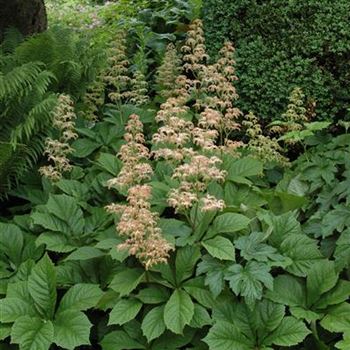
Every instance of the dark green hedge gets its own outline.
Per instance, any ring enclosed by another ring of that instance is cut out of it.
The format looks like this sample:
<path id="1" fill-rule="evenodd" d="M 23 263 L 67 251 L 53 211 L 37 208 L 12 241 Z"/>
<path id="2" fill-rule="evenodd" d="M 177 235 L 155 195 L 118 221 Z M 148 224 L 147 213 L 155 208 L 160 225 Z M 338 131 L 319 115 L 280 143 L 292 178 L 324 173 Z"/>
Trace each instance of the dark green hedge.
<path id="1" fill-rule="evenodd" d="M 350 105 L 350 0 L 203 0 L 204 20 L 206 31 L 207 46 L 213 58 L 225 39 L 231 39 L 237 48 L 237 72 L 240 79 L 238 86 L 240 97 L 240 106 L 245 112 L 251 110 L 266 120 L 278 118 L 285 107 L 289 92 L 296 86 L 301 86 L 308 98 L 317 100 L 317 114 L 319 119 L 339 119 L 344 117 Z"/>

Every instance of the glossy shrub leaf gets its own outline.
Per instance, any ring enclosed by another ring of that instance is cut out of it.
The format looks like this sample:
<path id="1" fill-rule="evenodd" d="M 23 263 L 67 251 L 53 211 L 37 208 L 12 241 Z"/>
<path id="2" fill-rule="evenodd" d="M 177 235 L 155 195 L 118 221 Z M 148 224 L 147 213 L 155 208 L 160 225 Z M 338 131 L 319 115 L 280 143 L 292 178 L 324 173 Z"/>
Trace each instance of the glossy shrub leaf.
<path id="1" fill-rule="evenodd" d="M 21 350 L 48 350 L 50 346 L 53 341 L 54 335 L 54 329 L 53 325 L 51 321 L 45 321 L 39 318 L 27 316 L 23 316 L 18 318 L 12 327 L 11 338 L 12 343 L 19 344 Z"/>
<path id="2" fill-rule="evenodd" d="M 176 289 L 173 293 L 168 301 L 165 306 L 164 313 L 164 321 L 167 328 L 176 334 L 182 334 L 185 326 L 189 324 L 193 316 L 194 312 L 194 305 L 189 295 L 184 291 L 180 289 Z"/>

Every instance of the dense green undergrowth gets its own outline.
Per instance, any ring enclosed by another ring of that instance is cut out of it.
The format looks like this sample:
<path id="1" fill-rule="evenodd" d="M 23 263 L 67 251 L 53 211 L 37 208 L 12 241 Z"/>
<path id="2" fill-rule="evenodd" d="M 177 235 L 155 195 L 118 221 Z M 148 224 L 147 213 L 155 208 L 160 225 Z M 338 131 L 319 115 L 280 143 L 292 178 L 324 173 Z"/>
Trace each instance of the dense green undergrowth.
<path id="1" fill-rule="evenodd" d="M 134 36 L 135 28 L 125 28 L 114 35 L 98 26 L 85 36 L 84 26 L 94 8 L 89 2 L 88 16 L 76 17 L 76 29 L 54 28 L 24 42 L 13 32 L 2 48 L 0 79 L 6 82 L 0 93 L 8 129 L 0 129 L 0 145 L 6 145 L 7 154 L 0 149 L 0 169 L 3 198 L 0 205 L 0 349 L 12 350 L 79 349 L 122 350 L 126 349 L 267 350 L 350 349 L 350 327 L 350 137 L 347 123 L 314 122 L 314 108 L 310 107 L 302 90 L 293 86 L 282 113 L 269 125 L 252 113 L 244 115 L 237 107 L 234 48 L 227 42 L 214 65 L 209 63 L 205 51 L 201 21 L 188 22 L 197 14 L 199 1 L 187 7 L 181 2 L 160 2 L 151 23 L 137 18 L 139 36 Z M 12 152 L 22 160 L 20 152 L 35 151 L 36 155 L 17 170 Z M 73 21 L 75 16 L 50 12 L 56 21 Z M 125 6 L 132 20 L 135 8 L 122 1 L 110 6 Z M 164 24 L 164 32 L 158 33 L 153 26 L 160 21 Z M 144 2 L 146 12 L 158 3 Z M 23 113 L 16 120 L 19 105 Z"/>

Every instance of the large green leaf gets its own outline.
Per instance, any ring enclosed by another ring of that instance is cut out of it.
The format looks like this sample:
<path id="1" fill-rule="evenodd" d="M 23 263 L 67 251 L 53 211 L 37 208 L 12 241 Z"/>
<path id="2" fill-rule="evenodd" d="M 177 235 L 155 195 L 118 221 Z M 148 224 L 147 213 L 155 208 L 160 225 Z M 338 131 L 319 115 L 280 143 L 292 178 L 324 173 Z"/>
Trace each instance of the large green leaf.
<path id="1" fill-rule="evenodd" d="M 56 273 L 55 268 L 48 255 L 44 255 L 44 256 L 35 266 L 32 270 L 30 275 L 28 279 L 28 288 L 29 292 L 35 303 L 35 305 L 38 310 L 43 317 L 48 319 L 52 319 L 54 314 L 56 303 L 57 294 L 56 289 Z"/>
<path id="2" fill-rule="evenodd" d="M 234 181 L 238 179 L 246 177 L 262 175 L 263 173 L 263 163 L 256 159 L 248 157 L 247 157 L 236 160 L 232 163 L 228 171 L 227 179 Z"/>
<path id="3" fill-rule="evenodd" d="M 235 251 L 234 246 L 231 242 L 230 240 L 221 236 L 216 236 L 215 238 L 202 242 L 202 244 L 207 251 L 208 251 L 210 255 L 221 260 L 224 260 L 235 261 Z"/>
<path id="4" fill-rule="evenodd" d="M 50 346 L 53 341 L 54 334 L 54 330 L 53 325 L 51 321 L 45 321 L 39 318 L 27 316 L 24 316 L 17 319 L 14 324 L 12 328 L 11 337 L 12 343 L 20 344 L 20 350 L 48 350 Z"/>
<path id="5" fill-rule="evenodd" d="M 273 344 L 281 346 L 290 346 L 295 345 L 303 341 L 307 335 L 311 333 L 309 329 L 305 325 L 303 322 L 293 317 L 285 317 L 282 321 L 278 328 L 275 330 L 268 336 L 263 341 L 264 345 L 271 345 Z"/>
<path id="6" fill-rule="evenodd" d="M 147 338 L 148 342 L 153 341 L 151 340 L 158 338 L 165 331 L 166 327 L 164 321 L 164 305 L 153 308 L 151 311 L 150 310 L 147 314 L 143 319 L 141 328 L 145 337 Z"/>
<path id="7" fill-rule="evenodd" d="M 337 284 L 334 288 L 322 295 L 320 299 L 315 305 L 316 308 L 326 308 L 327 306 L 339 304 L 349 299 L 350 293 L 350 281 L 340 280 L 339 280 Z"/>
<path id="8" fill-rule="evenodd" d="M 129 293 L 135 289 L 142 280 L 144 276 L 144 271 L 141 269 L 134 268 L 136 269 L 127 268 L 122 271 L 117 273 L 114 277 L 110 284 L 110 288 L 111 288 L 117 292 L 122 296 L 128 295 Z"/>
<path id="9" fill-rule="evenodd" d="M 254 327 L 257 331 L 266 330 L 266 334 L 272 331 L 278 327 L 282 321 L 285 314 L 285 309 L 284 305 L 274 303 L 267 300 L 263 300 L 257 304 L 256 308 L 253 312 L 254 316 L 253 315 L 254 321 Z"/>
<path id="10" fill-rule="evenodd" d="M 46 250 L 47 250 L 59 253 L 66 253 L 70 252 L 75 249 L 76 249 L 76 247 L 70 243 L 68 237 L 61 233 L 48 231 L 43 233 L 38 237 L 36 241 L 36 245 L 38 246 L 42 244 L 46 245 Z"/>
<path id="11" fill-rule="evenodd" d="M 86 310 L 95 306 L 101 298 L 103 294 L 102 290 L 100 289 L 98 285 L 94 284 L 84 284 L 80 283 L 82 284 L 77 284 L 72 287 L 66 292 L 61 301 L 57 312 L 62 312 L 68 310 L 76 310 L 81 311 Z"/>
<path id="12" fill-rule="evenodd" d="M 88 260 L 101 257 L 105 255 L 100 249 L 93 247 L 88 246 L 84 246 L 79 248 L 73 252 L 65 259 L 66 261 L 73 260 Z"/>
<path id="13" fill-rule="evenodd" d="M 198 304 L 194 304 L 194 314 L 192 319 L 190 323 L 190 326 L 194 328 L 203 328 L 204 326 L 211 325 L 212 321 L 210 316 L 207 310 L 202 306 Z"/>
<path id="14" fill-rule="evenodd" d="M 304 235 L 298 234 L 288 236 L 283 242 L 280 247 L 280 252 L 284 255 L 288 257 L 292 260 L 292 264 L 286 267 L 287 271 L 297 276 L 305 277 L 314 264 L 318 264 L 322 256 L 316 241 Z"/>
<path id="15" fill-rule="evenodd" d="M 113 308 L 109 315 L 109 321 L 108 325 L 122 325 L 128 322 L 136 317 L 136 316 L 139 312 L 142 306 L 142 303 L 136 299 L 119 299 Z"/>
<path id="16" fill-rule="evenodd" d="M 105 350 L 132 350 L 145 349 L 145 346 L 141 344 L 129 336 L 126 332 L 122 331 L 114 331 L 110 333 L 109 333 L 105 336 L 101 342 L 102 349 Z"/>
<path id="17" fill-rule="evenodd" d="M 20 229 L 16 225 L 12 224 L 8 224 L 0 223 L 0 258 L 3 252 L 8 257 L 13 264 L 19 265 L 21 261 L 21 254 L 23 246 L 24 241 L 23 239 L 23 235 Z"/>
<path id="18" fill-rule="evenodd" d="M 338 280 L 338 275 L 335 270 L 334 262 L 326 260 L 323 260 L 316 264 L 314 264 L 307 277 L 307 299 L 308 305 L 312 305 L 320 298 L 322 294 L 332 289 L 336 284 Z"/>
<path id="19" fill-rule="evenodd" d="M 269 272 L 270 268 L 266 264 L 262 263 L 252 262 L 248 262 L 245 267 L 238 264 L 233 265 L 227 269 L 227 273 L 225 275 L 225 279 L 229 281 L 230 287 L 236 295 L 240 295 L 244 296 L 246 303 L 251 307 L 253 306 L 256 300 L 260 300 L 262 298 L 263 288 L 264 286 L 271 290 L 273 289 L 273 278 Z"/>
<path id="20" fill-rule="evenodd" d="M 173 332 L 177 334 L 182 334 L 184 327 L 189 324 L 193 316 L 194 312 L 194 305 L 189 295 L 184 291 L 177 288 L 173 293 L 168 301 L 165 306 L 164 313 L 164 321 L 167 328 Z"/>
<path id="21" fill-rule="evenodd" d="M 25 300 L 18 298 L 8 297 L 0 300 L 0 321 L 6 323 L 14 322 L 15 321 L 22 316 L 36 316 L 36 311 L 32 303 L 29 303 Z"/>
<path id="22" fill-rule="evenodd" d="M 90 343 L 89 339 L 91 324 L 89 320 L 85 314 L 79 311 L 73 310 L 66 310 L 66 311 L 58 313 L 54 321 L 54 342 L 59 346 L 65 349 L 74 350 L 77 346 L 84 345 L 89 345 Z"/>
<path id="23" fill-rule="evenodd" d="M 140 292 L 135 296 L 145 304 L 159 304 L 164 302 L 164 303 L 168 300 L 170 295 L 169 291 L 165 288 L 161 286 L 151 286 L 140 290 Z"/>
<path id="24" fill-rule="evenodd" d="M 243 229 L 248 227 L 250 220 L 249 218 L 241 214 L 233 213 L 225 213 L 220 215 L 214 220 L 213 225 L 213 230 L 218 233 L 230 233 L 240 231 Z"/>
<path id="25" fill-rule="evenodd" d="M 176 279 L 179 284 L 186 279 L 192 276 L 195 266 L 197 262 L 201 257 L 200 248 L 197 246 L 185 246 L 187 247 L 180 248 L 177 252 L 175 264 L 176 266 Z"/>
<path id="26" fill-rule="evenodd" d="M 321 321 L 321 326 L 331 332 L 338 332 L 336 333 L 344 332 L 349 332 L 350 328 L 350 303 L 343 303 L 333 307 L 328 310 L 326 315 Z"/>
<path id="27" fill-rule="evenodd" d="M 254 339 L 249 338 L 244 335 L 239 329 L 232 324 L 225 322 L 220 321 L 215 324 L 210 330 L 207 336 L 202 340 L 209 345 L 209 350 L 252 350 L 255 346 Z"/>

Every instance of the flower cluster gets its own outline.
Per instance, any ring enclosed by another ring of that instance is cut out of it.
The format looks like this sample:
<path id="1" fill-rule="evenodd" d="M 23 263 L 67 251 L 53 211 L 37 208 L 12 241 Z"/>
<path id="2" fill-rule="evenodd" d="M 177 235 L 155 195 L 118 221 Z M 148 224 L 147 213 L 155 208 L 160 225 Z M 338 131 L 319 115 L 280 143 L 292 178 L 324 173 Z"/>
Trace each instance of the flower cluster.
<path id="1" fill-rule="evenodd" d="M 53 165 L 44 166 L 39 169 L 39 171 L 43 176 L 47 177 L 53 181 L 57 181 L 62 178 L 63 173 L 71 170 L 72 167 L 67 156 L 72 153 L 72 149 L 69 144 L 70 141 L 79 137 L 75 131 L 75 123 L 76 115 L 74 111 L 74 104 L 71 98 L 67 95 L 61 94 L 58 99 L 58 102 L 53 114 L 53 125 L 60 133 L 59 139 L 47 138 L 45 142 L 45 154 L 47 154 L 49 160 L 53 162 Z"/>
<path id="2" fill-rule="evenodd" d="M 131 81 L 130 101 L 129 102 L 137 106 L 140 106 L 145 104 L 149 101 L 148 92 L 148 83 L 147 83 L 145 75 L 140 71 L 142 70 L 137 70 L 133 73 L 133 77 Z"/>
<path id="3" fill-rule="evenodd" d="M 117 178 L 113 179 L 108 182 L 108 186 L 119 186 L 128 188 L 126 205 L 112 204 L 106 208 L 110 213 L 122 214 L 116 228 L 119 234 L 127 237 L 124 243 L 119 245 L 117 249 L 128 250 L 130 254 L 136 256 L 144 265 L 147 270 L 155 264 L 166 262 L 170 252 L 173 248 L 162 236 L 161 229 L 157 226 L 158 220 L 158 214 L 152 212 L 150 203 L 151 195 L 151 187 L 143 182 L 149 180 L 153 172 L 147 161 L 149 157 L 149 151 L 144 145 L 143 126 L 137 115 L 131 115 L 126 130 L 125 138 L 126 144 L 122 146 L 119 155 L 122 161 L 123 166 Z"/>

